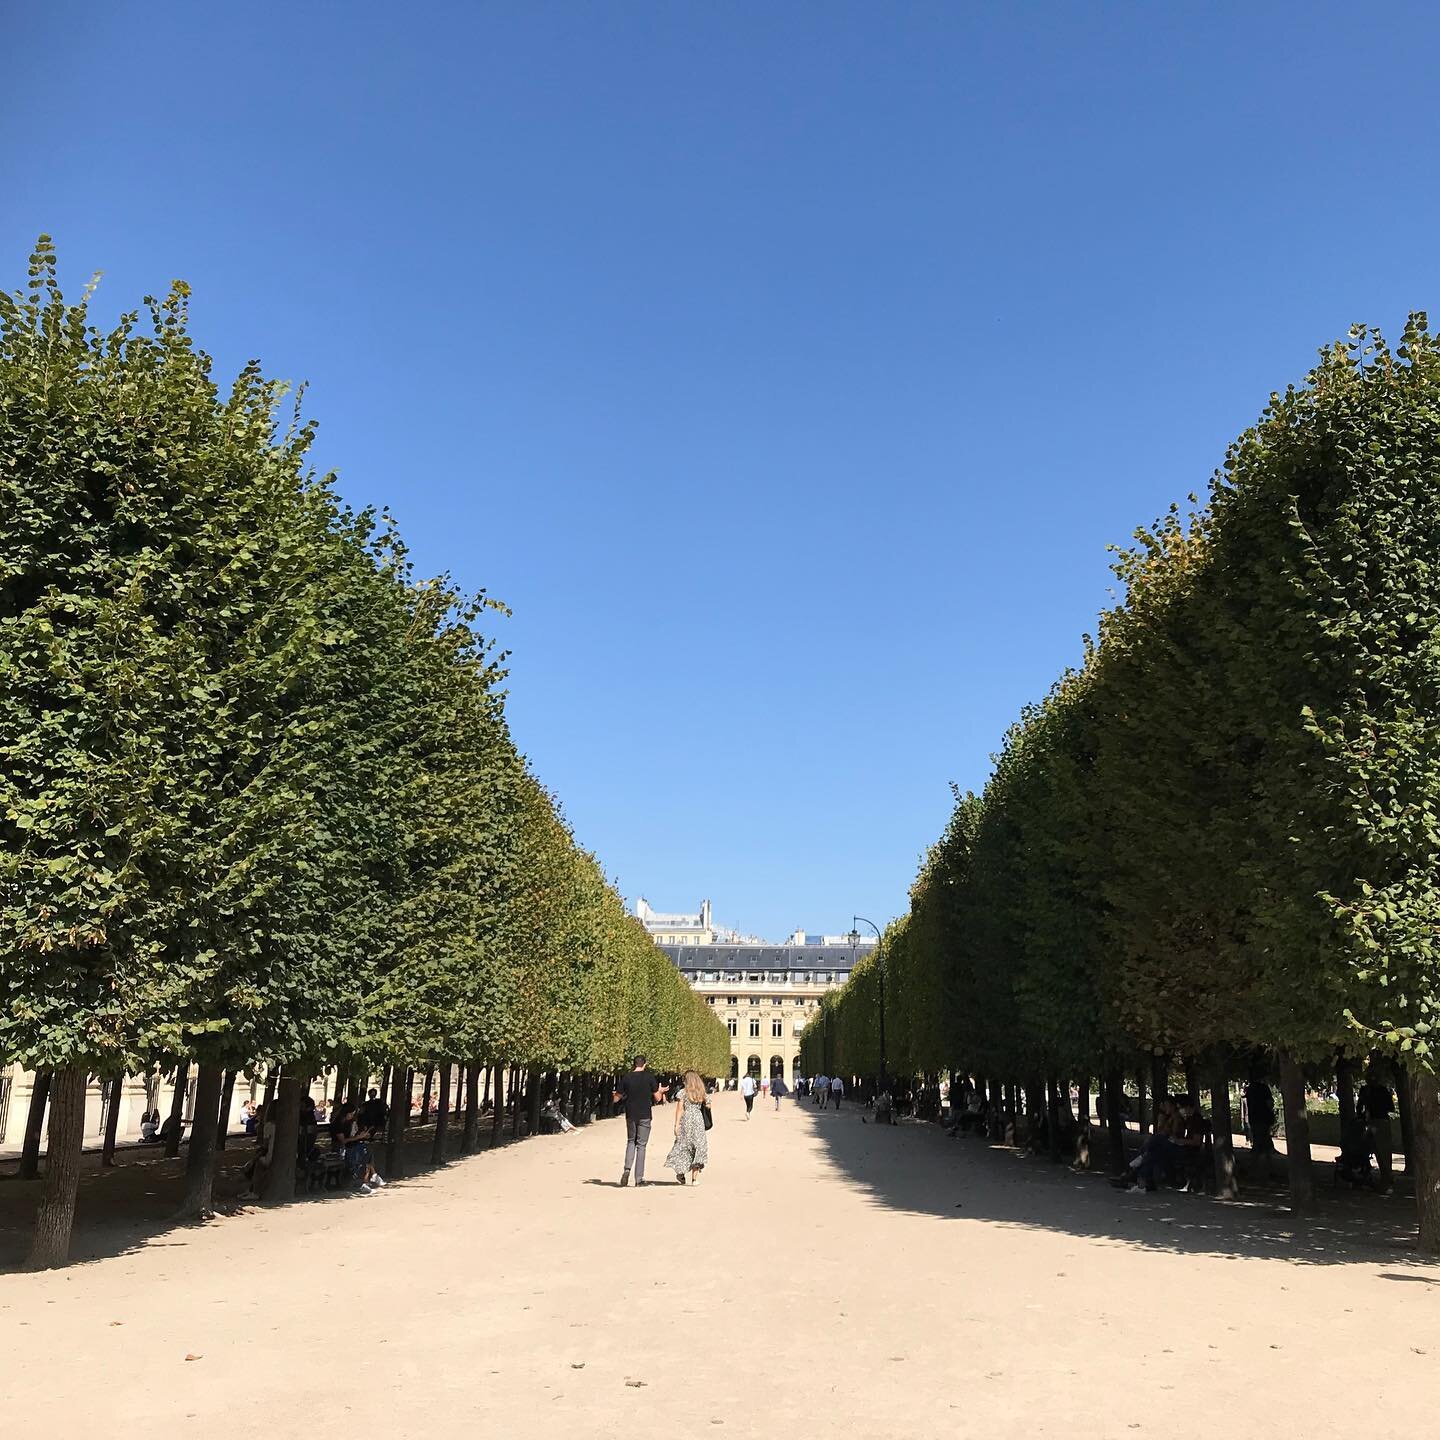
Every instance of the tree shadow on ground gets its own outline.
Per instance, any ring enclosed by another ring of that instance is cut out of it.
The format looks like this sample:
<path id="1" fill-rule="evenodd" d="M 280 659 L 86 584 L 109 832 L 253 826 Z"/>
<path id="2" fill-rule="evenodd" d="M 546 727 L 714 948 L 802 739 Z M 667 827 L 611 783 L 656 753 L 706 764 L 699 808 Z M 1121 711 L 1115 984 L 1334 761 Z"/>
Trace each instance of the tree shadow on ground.
<path id="1" fill-rule="evenodd" d="M 1416 1214 L 1409 1182 L 1400 1176 L 1390 1197 L 1333 1187 L 1325 1165 L 1315 1164 L 1316 1204 L 1313 1213 L 1298 1216 L 1288 1208 L 1287 1191 L 1272 1184 L 1244 1185 L 1238 1202 L 1165 1189 L 1152 1193 L 1116 1190 L 1101 1171 L 1078 1172 L 1040 1156 L 973 1138 L 949 1136 L 938 1124 L 908 1121 L 894 1127 L 867 1123 L 856 1112 L 819 1112 L 801 1105 L 829 1158 L 846 1180 L 883 1207 L 938 1218 L 1058 1232 L 1168 1252 L 1243 1258 L 1285 1259 L 1305 1264 L 1384 1263 L 1430 1268 L 1434 1264 L 1416 1251 Z M 1389 1279 L 1430 1279 L 1423 1273 Z"/>
<path id="2" fill-rule="evenodd" d="M 178 1220 L 175 1214 L 184 1196 L 186 1149 L 176 1158 L 168 1158 L 156 1146 L 117 1149 L 115 1167 L 101 1168 L 97 1152 L 84 1156 L 71 1250 L 71 1265 L 120 1256 L 157 1245 L 185 1245 L 187 1235 L 199 1223 Z M 20 1270 L 28 1251 L 42 1181 L 15 1180 L 13 1161 L 0 1179 L 0 1274 Z M 246 1184 L 243 1169 L 255 1153 L 254 1141 L 233 1135 L 217 1158 L 214 1205 L 219 1215 L 238 1218 L 266 1207 L 237 1199 Z M 402 1141 L 400 1173 L 389 1183 L 411 1187 L 435 1171 L 463 1158 L 461 1127 L 451 1124 L 444 1160 L 432 1165 L 433 1124 L 412 1126 Z M 292 1204 L 360 1204 L 370 1199 L 354 1189 L 299 1191 Z M 482 1124 L 478 1154 L 493 1149 L 489 1115 Z M 512 1142 L 508 1125 L 500 1147 Z"/>

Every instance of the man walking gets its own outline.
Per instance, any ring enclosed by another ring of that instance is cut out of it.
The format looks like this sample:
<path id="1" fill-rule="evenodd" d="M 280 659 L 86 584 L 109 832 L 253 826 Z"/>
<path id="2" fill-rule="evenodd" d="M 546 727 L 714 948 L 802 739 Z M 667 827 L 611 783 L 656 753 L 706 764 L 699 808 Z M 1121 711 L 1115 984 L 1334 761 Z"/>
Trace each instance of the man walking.
<path id="1" fill-rule="evenodd" d="M 817 1104 L 822 1111 L 826 1108 L 830 1092 L 829 1077 L 822 1073 L 816 1080 Z"/>
<path id="2" fill-rule="evenodd" d="M 634 1059 L 631 1072 L 620 1079 L 613 1093 L 614 1101 L 624 1101 L 627 1139 L 624 1166 L 620 1182 L 621 1187 L 629 1185 L 633 1169 L 637 1187 L 644 1184 L 645 1154 L 651 1128 L 653 1107 L 661 1101 L 660 1080 L 648 1069 L 645 1055 L 637 1055 Z"/>
<path id="3" fill-rule="evenodd" d="M 838 1111 L 841 1107 L 841 1100 L 844 1090 L 843 1080 L 837 1075 L 830 1079 L 830 1092 L 834 1107 Z"/>
<path id="4" fill-rule="evenodd" d="M 746 1120 L 750 1120 L 756 1093 L 756 1083 L 752 1074 L 748 1073 L 740 1081 L 740 1091 L 746 1107 Z"/>

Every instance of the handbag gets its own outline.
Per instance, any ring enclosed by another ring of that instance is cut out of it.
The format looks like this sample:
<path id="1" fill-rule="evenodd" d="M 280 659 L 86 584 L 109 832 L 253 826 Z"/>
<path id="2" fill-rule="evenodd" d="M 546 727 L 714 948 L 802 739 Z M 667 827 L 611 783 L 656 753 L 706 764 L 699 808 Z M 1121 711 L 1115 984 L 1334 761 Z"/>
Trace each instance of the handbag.
<path id="1" fill-rule="evenodd" d="M 713 1126 L 713 1115 L 707 1099 L 701 1104 L 702 1118 L 704 1129 L 708 1132 Z"/>

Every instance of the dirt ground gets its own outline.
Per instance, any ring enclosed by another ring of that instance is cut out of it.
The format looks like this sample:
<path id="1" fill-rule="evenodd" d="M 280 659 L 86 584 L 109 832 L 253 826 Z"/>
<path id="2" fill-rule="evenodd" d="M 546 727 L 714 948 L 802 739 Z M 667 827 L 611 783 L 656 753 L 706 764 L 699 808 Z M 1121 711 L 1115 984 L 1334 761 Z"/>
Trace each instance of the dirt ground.
<path id="1" fill-rule="evenodd" d="M 658 1110 L 649 1186 L 620 1190 L 621 1121 L 508 1146 L 363 1197 L 334 1198 L 150 1235 L 59 1273 L 0 1276 L 0 1335 L 6 1428 L 19 1434 L 109 1437 L 118 1432 L 234 1437 L 346 1434 L 392 1437 L 806 1436 L 884 1440 L 930 1437 L 1348 1437 L 1380 1428 L 1432 1434 L 1440 1396 L 1440 1269 L 1416 1260 L 1408 1201 L 1326 1192 L 1318 1217 L 1297 1225 L 1268 1192 L 1232 1206 L 1182 1194 L 1120 1194 L 1099 1179 L 917 1124 L 883 1128 L 788 1100 L 778 1113 L 763 1101 L 746 1123 L 738 1096 L 719 1096 L 705 1183 L 682 1189 L 659 1168 L 669 1140 Z"/>

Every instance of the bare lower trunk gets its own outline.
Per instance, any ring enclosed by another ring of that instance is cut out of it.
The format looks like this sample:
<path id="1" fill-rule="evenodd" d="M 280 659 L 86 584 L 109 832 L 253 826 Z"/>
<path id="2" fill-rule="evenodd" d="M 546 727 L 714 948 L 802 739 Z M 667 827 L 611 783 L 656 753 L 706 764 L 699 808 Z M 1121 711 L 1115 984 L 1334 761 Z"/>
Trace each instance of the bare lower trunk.
<path id="1" fill-rule="evenodd" d="M 1219 1198 L 1235 1199 L 1239 1192 L 1233 1143 L 1233 1125 L 1227 1067 L 1223 1056 L 1213 1062 L 1211 1077 L 1211 1123 L 1216 1194 Z"/>
<path id="2" fill-rule="evenodd" d="M 405 1079 L 407 1073 L 404 1067 L 397 1065 L 390 1068 L 391 1082 L 390 1105 L 386 1135 L 384 1179 L 397 1178 L 400 1173 L 399 1161 L 401 1140 L 408 1117 L 409 1094 Z"/>
<path id="3" fill-rule="evenodd" d="M 1087 1074 L 1080 1077 L 1078 1086 L 1079 1104 L 1078 1122 L 1081 1128 L 1088 1131 L 1092 1118 L 1090 1089 L 1091 1083 L 1091 1077 Z"/>
<path id="4" fill-rule="evenodd" d="M 201 1064 L 198 1069 L 191 1139 L 187 1156 L 184 1195 L 176 1218 L 205 1221 L 213 1218 L 213 1191 L 216 1153 L 218 1146 L 219 1107 L 224 1078 L 222 1066 Z"/>
<path id="5" fill-rule="evenodd" d="M 510 1071 L 491 1066 L 494 1078 L 493 1099 L 492 1141 L 492 1149 L 503 1142 L 504 1111 L 504 1101 L 506 1097 L 502 1090 Z"/>
<path id="6" fill-rule="evenodd" d="M 1122 1112 L 1123 1092 L 1123 1072 L 1117 1067 L 1106 1071 L 1103 1079 L 1105 1116 L 1109 1140 L 1109 1168 L 1114 1175 L 1124 1175 L 1126 1168 L 1125 1126 Z"/>
<path id="7" fill-rule="evenodd" d="M 1423 1254 L 1440 1257 L 1440 1076 L 1418 1069 L 1399 1077 L 1400 1084 L 1408 1088 L 1413 1122 L 1412 1157 L 1409 1163 L 1414 1172 L 1419 1229 L 1419 1248 Z"/>
<path id="8" fill-rule="evenodd" d="M 1150 1082 L 1152 1105 L 1152 1116 L 1157 1116 L 1162 1102 L 1168 1095 L 1170 1066 L 1169 1056 L 1163 1053 L 1152 1054 L 1151 1061 Z M 1151 1128 L 1154 1129 L 1153 1117 Z"/>
<path id="9" fill-rule="evenodd" d="M 1004 1139 L 1003 1090 L 1001 1082 L 993 1075 L 988 1082 L 988 1113 L 989 1140 L 999 1141 Z"/>
<path id="10" fill-rule="evenodd" d="M 164 1154 L 171 1159 L 179 1155 L 183 1129 L 182 1125 L 189 1073 L 189 1061 L 182 1061 L 177 1068 L 169 1117 L 168 1136 L 164 1145 Z"/>
<path id="11" fill-rule="evenodd" d="M 431 1113 L 432 1099 L 434 1092 L 434 1083 L 436 1072 L 434 1067 L 428 1067 L 425 1074 L 421 1112 L 422 1123 L 428 1121 Z"/>
<path id="12" fill-rule="evenodd" d="M 47 1164 L 27 1268 L 38 1270 L 63 1265 L 68 1261 L 79 1180 L 88 1074 L 84 1068 L 69 1067 L 56 1070 L 51 1078 Z"/>
<path id="13" fill-rule="evenodd" d="M 532 1066 L 528 1072 L 527 1095 L 527 1125 L 528 1133 L 533 1136 L 539 1133 L 542 1101 L 542 1073 L 540 1069 Z"/>
<path id="14" fill-rule="evenodd" d="M 1306 1112 L 1304 1075 L 1300 1065 L 1288 1051 L 1279 1055 L 1280 1080 L 1284 1109 L 1290 1197 L 1292 1206 L 1295 1210 L 1307 1210 L 1313 1205 L 1314 1195 L 1308 1117 Z"/>
<path id="15" fill-rule="evenodd" d="M 451 1067 L 448 1063 L 439 1066 L 439 1084 L 437 1116 L 431 1155 L 432 1164 L 442 1164 L 444 1159 L 450 1107 L 450 1075 Z"/>
<path id="16" fill-rule="evenodd" d="M 1136 1117 L 1138 1131 L 1143 1140 L 1147 1127 L 1147 1115 L 1146 1106 L 1147 1086 L 1146 1073 L 1143 1067 L 1137 1070 L 1137 1094 Z"/>
<path id="17" fill-rule="evenodd" d="M 272 1067 L 268 1070 L 263 1097 L 262 1105 L 267 1108 L 275 1099 L 280 1072 L 279 1067 Z"/>
<path id="18" fill-rule="evenodd" d="M 106 1168 L 114 1166 L 114 1155 L 118 1133 L 119 1112 L 124 1088 L 124 1073 L 110 1081 L 108 1088 L 109 1095 L 104 1138 L 102 1144 L 101 1166 Z"/>
<path id="19" fill-rule="evenodd" d="M 303 1087 L 300 1074 L 287 1072 L 279 1077 L 277 1094 L 272 1109 L 267 1108 L 267 1119 L 273 1115 L 275 1126 L 271 1159 L 262 1200 L 269 1206 L 291 1202 L 295 1195 L 301 1094 Z M 213 1130 L 213 1123 L 206 1128 Z"/>
<path id="20" fill-rule="evenodd" d="M 1415 1169 L 1415 1153 L 1414 1122 L 1411 1093 L 1408 1082 L 1408 1070 L 1397 1066 L 1395 1074 L 1395 1089 L 1401 1145 L 1405 1158 L 1405 1174 L 1412 1174 Z"/>
<path id="21" fill-rule="evenodd" d="M 490 1103 L 491 1095 L 492 1079 L 494 1075 L 494 1065 L 492 1064 L 485 1067 L 484 1082 L 484 1091 L 481 1104 L 481 1108 Z"/>
<path id="22" fill-rule="evenodd" d="M 226 1148 L 236 1071 L 232 1069 L 227 1069 L 224 1076 L 217 1118 L 216 1148 L 222 1151 Z"/>
<path id="23" fill-rule="evenodd" d="M 1348 1057 L 1340 1056 L 1336 1064 L 1336 1083 L 1341 1134 L 1343 1138 L 1353 1131 L 1356 1119 L 1356 1099 L 1354 1077 L 1355 1070 L 1354 1061 Z"/>
<path id="24" fill-rule="evenodd" d="M 478 1148 L 479 1136 L 480 1104 L 479 1099 L 480 1067 L 474 1062 L 467 1069 L 466 1086 L 465 1114 L 462 1147 L 465 1153 L 473 1153 Z"/>
<path id="25" fill-rule="evenodd" d="M 40 1146 L 44 1131 L 45 1114 L 52 1084 L 52 1071 L 37 1071 L 34 1077 L 31 1098 L 22 1145 L 22 1151 L 17 1176 L 21 1180 L 33 1179 L 38 1175 Z"/>
<path id="26" fill-rule="evenodd" d="M 522 1072 L 520 1066 L 514 1066 L 509 1072 L 507 1079 L 507 1095 L 512 1107 L 512 1138 L 519 1138 L 521 1131 L 523 1093 L 520 1079 Z"/>

